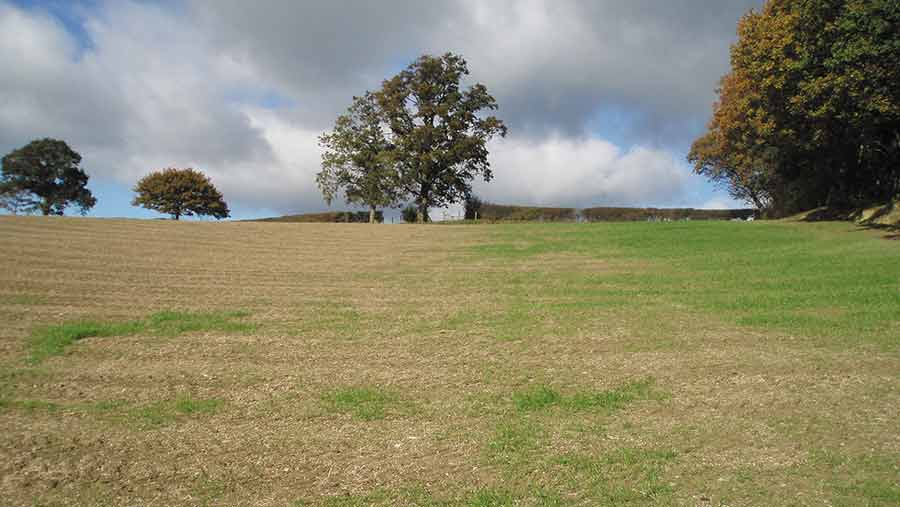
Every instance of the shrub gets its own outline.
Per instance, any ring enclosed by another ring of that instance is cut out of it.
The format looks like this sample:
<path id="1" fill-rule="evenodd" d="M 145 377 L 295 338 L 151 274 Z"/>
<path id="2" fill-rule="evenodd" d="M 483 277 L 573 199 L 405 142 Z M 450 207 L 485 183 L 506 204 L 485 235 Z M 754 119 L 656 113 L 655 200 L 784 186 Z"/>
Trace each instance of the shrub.
<path id="1" fill-rule="evenodd" d="M 404 222 L 411 223 L 416 223 L 418 210 L 414 205 L 408 205 L 401 210 L 401 215 Z"/>
<path id="2" fill-rule="evenodd" d="M 465 200 L 465 205 L 464 218 L 467 220 L 474 220 L 481 217 L 481 209 L 483 204 L 484 204 L 482 200 L 476 196 L 472 195 L 468 195 Z"/>

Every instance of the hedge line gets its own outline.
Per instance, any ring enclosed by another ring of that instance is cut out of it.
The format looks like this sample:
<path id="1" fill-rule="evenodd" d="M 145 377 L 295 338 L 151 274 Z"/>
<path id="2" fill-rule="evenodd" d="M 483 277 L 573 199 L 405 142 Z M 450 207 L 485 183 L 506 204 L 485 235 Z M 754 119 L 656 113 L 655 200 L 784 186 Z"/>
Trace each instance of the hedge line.
<path id="1" fill-rule="evenodd" d="M 535 207 L 504 205 L 500 205 L 488 203 L 481 203 L 478 210 L 478 219 L 492 221 L 575 221 L 577 217 L 576 208 Z"/>
<path id="2" fill-rule="evenodd" d="M 716 220 L 745 219 L 755 215 L 756 210 L 750 209 L 720 209 L 668 208 L 637 208 L 615 207 L 594 207 L 580 210 L 580 214 L 586 221 L 640 221 L 656 219 L 663 220 Z"/>
<path id="3" fill-rule="evenodd" d="M 481 202 L 478 208 L 478 218 L 487 221 L 635 221 L 658 220 L 718 220 L 745 219 L 756 214 L 756 209 L 732 209 L 712 210 L 688 208 L 639 208 L 617 207 L 597 207 L 578 210 L 573 208 L 537 207 L 502 205 Z"/>
<path id="4" fill-rule="evenodd" d="M 301 214 L 259 219 L 253 221 L 270 222 L 316 223 L 368 223 L 369 219 L 369 211 L 358 211 L 354 212 L 346 211 L 340 211 L 338 212 L 330 212 Z M 384 216 L 383 211 L 376 211 L 375 215 L 376 221 L 380 223 L 384 221 Z"/>

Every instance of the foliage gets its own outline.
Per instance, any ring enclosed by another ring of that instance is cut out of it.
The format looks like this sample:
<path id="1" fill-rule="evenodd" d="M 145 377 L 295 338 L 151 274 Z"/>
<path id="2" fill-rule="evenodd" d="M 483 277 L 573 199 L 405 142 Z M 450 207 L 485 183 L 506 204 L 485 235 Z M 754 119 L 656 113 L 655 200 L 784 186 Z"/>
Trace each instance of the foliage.
<path id="1" fill-rule="evenodd" d="M 501 205 L 485 202 L 481 202 L 479 208 L 479 218 L 491 221 L 574 221 L 576 218 L 576 210 L 571 208 L 537 207 L 527 206 Z"/>
<path id="2" fill-rule="evenodd" d="M 481 199 L 474 195 L 467 195 L 464 202 L 464 218 L 467 220 L 474 220 L 479 218 L 482 206 L 484 203 Z"/>
<path id="3" fill-rule="evenodd" d="M 86 187 L 89 177 L 79 166 L 82 158 L 63 141 L 47 138 L 33 141 L 24 147 L 14 150 L 2 158 L 2 180 L 0 192 L 3 196 L 3 207 L 14 212 L 39 209 L 43 215 L 63 215 L 66 207 L 71 204 L 78 206 L 83 215 L 96 204 L 96 200 Z"/>
<path id="4" fill-rule="evenodd" d="M 492 176 L 488 159 L 487 142 L 496 135 L 505 136 L 507 130 L 502 121 L 493 116 L 482 116 L 483 112 L 497 109 L 497 104 L 484 85 L 478 84 L 462 90 L 460 82 L 469 72 L 466 62 L 461 56 L 448 53 L 440 57 L 423 55 L 396 76 L 384 82 L 381 90 L 374 95 L 389 127 L 391 146 L 388 154 L 397 171 L 402 192 L 413 196 L 418 209 L 418 221 L 428 221 L 428 208 L 445 206 L 459 201 L 471 194 L 471 181 L 480 174 L 487 182 Z"/>
<path id="5" fill-rule="evenodd" d="M 370 212 L 340 211 L 336 212 L 312 213 L 274 217 L 253 220 L 251 221 L 268 222 L 303 223 L 363 223 L 370 222 Z M 380 223 L 384 222 L 384 215 L 382 211 L 375 211 L 374 216 L 375 222 Z"/>
<path id="6" fill-rule="evenodd" d="M 683 208 L 637 208 L 615 207 L 597 207 L 583 209 L 578 212 L 585 221 L 642 221 L 665 220 L 719 220 L 746 219 L 755 215 L 755 209 L 705 209 Z"/>
<path id="7" fill-rule="evenodd" d="M 418 220 L 418 216 L 419 210 L 415 205 L 408 205 L 401 210 L 401 215 L 404 222 L 410 223 L 414 223 Z"/>
<path id="8" fill-rule="evenodd" d="M 342 190 L 348 204 L 362 204 L 370 207 L 369 222 L 375 224 L 375 209 L 380 206 L 392 206 L 397 202 L 400 190 L 398 176 L 388 155 L 388 143 L 383 126 L 382 117 L 373 94 L 368 92 L 361 97 L 355 97 L 346 114 L 339 116 L 332 131 L 321 136 L 319 140 L 324 151 L 322 157 L 322 171 L 318 173 L 316 180 L 328 205 Z"/>
<path id="9" fill-rule="evenodd" d="M 161 171 L 152 172 L 140 180 L 133 189 L 137 194 L 131 204 L 171 215 L 173 219 L 179 220 L 181 216 L 206 215 L 220 219 L 229 217 L 229 210 L 221 194 L 206 175 L 199 171 L 190 168 L 186 169 L 167 168 Z"/>
<path id="10" fill-rule="evenodd" d="M 900 66 L 895 65 L 900 58 L 900 4 L 890 0 L 826 0 L 818 2 L 769 1 L 760 12 L 751 11 L 738 22 L 738 40 L 731 50 L 731 72 L 722 79 L 719 97 L 707 133 L 694 142 L 689 157 L 697 172 L 727 187 L 732 195 L 777 215 L 824 205 L 888 201 L 900 192 Z"/>

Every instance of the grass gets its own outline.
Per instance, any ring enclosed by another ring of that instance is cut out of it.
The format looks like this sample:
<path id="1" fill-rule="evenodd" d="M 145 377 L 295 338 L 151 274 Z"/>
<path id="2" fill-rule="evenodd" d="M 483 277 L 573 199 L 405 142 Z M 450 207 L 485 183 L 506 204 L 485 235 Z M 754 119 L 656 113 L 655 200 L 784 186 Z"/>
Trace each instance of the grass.
<path id="1" fill-rule="evenodd" d="M 63 354 L 67 348 L 79 340 L 96 337 L 128 336 L 138 334 L 148 334 L 171 337 L 194 332 L 237 332 L 254 330 L 254 325 L 244 322 L 234 321 L 249 316 L 248 312 L 239 311 L 233 312 L 199 312 L 163 311 L 152 314 L 147 319 L 121 322 L 80 321 L 40 327 L 31 333 L 28 361 L 31 365 L 38 364 L 49 357 Z"/>
<path id="2" fill-rule="evenodd" d="M 491 257 L 519 261 L 549 254 L 571 253 L 623 263 L 640 259 L 650 263 L 646 269 L 572 282 L 576 291 L 587 300 L 625 296 L 635 303 L 643 299 L 650 304 L 676 304 L 726 317 L 737 325 L 825 338 L 843 345 L 874 343 L 893 348 L 900 340 L 895 326 L 900 299 L 896 245 L 886 241 L 875 241 L 867 233 L 835 233 L 831 224 L 800 227 L 781 223 L 690 222 L 686 223 L 639 224 L 623 223 L 581 226 L 522 225 L 501 227 L 497 241 L 471 247 L 474 258 Z"/>
<path id="3" fill-rule="evenodd" d="M 487 445 L 492 456 L 505 463 L 520 462 L 526 459 L 526 453 L 537 449 L 539 445 L 539 439 L 545 434 L 543 429 L 538 423 L 527 419 L 519 418 L 502 422 L 497 425 L 493 436 Z"/>
<path id="4" fill-rule="evenodd" d="M 28 413 L 32 413 L 36 411 L 57 411 L 61 407 L 55 403 L 43 400 L 23 399 L 12 399 L 0 398 L 0 410 L 7 409 L 17 409 L 22 410 Z"/>
<path id="5" fill-rule="evenodd" d="M 37 412 L 52 413 L 63 413 L 82 416 L 89 416 L 96 419 L 114 422 L 141 429 L 154 429 L 174 423 L 185 418 L 214 414 L 220 410 L 224 402 L 218 399 L 205 399 L 195 398 L 185 394 L 180 394 L 174 398 L 142 404 L 134 404 L 124 400 L 106 400 L 90 403 L 64 404 L 44 400 L 28 399 L 12 399 L 0 398 L 0 410 L 18 410 L 28 414 Z"/>
<path id="6" fill-rule="evenodd" d="M 570 486 L 583 484 L 592 491 L 592 495 L 611 505 L 668 505 L 673 503 L 674 488 L 665 482 L 663 478 L 665 468 L 677 458 L 677 453 L 670 450 L 646 449 L 625 447 L 616 449 L 598 458 L 588 456 L 566 455 L 559 457 L 557 462 L 563 470 L 561 476 Z"/>
<path id="7" fill-rule="evenodd" d="M 92 321 L 81 321 L 41 327 L 33 332 L 30 341 L 28 361 L 31 365 L 38 364 L 47 358 L 63 354 L 67 347 L 82 339 L 96 337 L 126 336 L 138 333 L 145 329 L 145 323 L 138 321 L 119 323 L 108 323 Z"/>
<path id="8" fill-rule="evenodd" d="M 388 408 L 400 406 L 400 399 L 397 394 L 377 387 L 349 387 L 334 390 L 325 394 L 321 398 L 322 402 L 332 411 L 351 414 L 355 418 L 362 421 L 371 421 L 383 419 L 387 416 Z"/>
<path id="9" fill-rule="evenodd" d="M 223 404 L 222 400 L 214 399 L 198 399 L 185 395 L 180 395 L 174 399 L 155 402 L 142 406 L 129 409 L 125 414 L 128 420 L 132 421 L 141 428 L 150 429 L 168 425 L 184 417 L 200 415 L 208 415 L 216 413 Z"/>
<path id="10" fill-rule="evenodd" d="M 900 249 L 882 233 L 837 223 L 648 223 L 464 225 L 459 227 L 138 221 L 0 216 L 0 235 L 16 246 L 0 259 L 0 349 L 0 496 L 7 505 L 240 505 L 514 506 L 655 505 L 894 505 L 898 503 L 896 422 L 900 417 L 900 314 Z M 240 312 L 162 311 L 158 309 L 241 308 Z"/>
<path id="11" fill-rule="evenodd" d="M 653 397 L 660 399 L 666 397 L 665 393 L 652 392 L 654 381 L 651 377 L 643 380 L 630 383 L 614 389 L 603 391 L 579 391 L 565 397 L 547 385 L 537 385 L 527 390 L 518 392 L 513 394 L 513 401 L 517 409 L 521 411 L 532 411 L 544 409 L 554 406 L 559 406 L 571 410 L 602 410 L 609 413 L 622 408 L 630 402 L 641 399 L 647 399 Z"/>

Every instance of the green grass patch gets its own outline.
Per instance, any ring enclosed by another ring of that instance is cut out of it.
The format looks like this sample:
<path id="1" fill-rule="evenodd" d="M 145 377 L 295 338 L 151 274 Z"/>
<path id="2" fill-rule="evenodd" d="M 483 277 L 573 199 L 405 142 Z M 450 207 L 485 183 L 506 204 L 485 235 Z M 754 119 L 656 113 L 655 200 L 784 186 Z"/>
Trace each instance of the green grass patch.
<path id="1" fill-rule="evenodd" d="M 148 405 L 128 409 L 125 414 L 127 419 L 145 429 L 152 429 L 173 423 L 182 418 L 199 415 L 208 415 L 216 413 L 223 404 L 223 400 L 213 399 L 199 399 L 186 395 L 180 395 L 174 399 L 155 402 Z"/>
<path id="2" fill-rule="evenodd" d="M 544 435 L 544 431 L 540 424 L 535 421 L 524 418 L 511 418 L 497 425 L 488 446 L 489 453 L 494 460 L 508 465 L 514 465 L 528 461 L 529 454 L 538 449 L 540 440 Z"/>
<path id="3" fill-rule="evenodd" d="M 146 334 L 160 336 L 176 336 L 187 333 L 216 331 L 225 332 L 245 332 L 254 330 L 256 325 L 238 320 L 249 316 L 249 312 L 201 312 L 163 311 L 151 315 L 146 319 L 120 322 L 80 321 L 40 327 L 33 331 L 29 340 L 29 354 L 27 360 L 30 364 L 37 364 L 50 357 L 63 354 L 67 347 L 82 339 L 98 337 L 129 336 L 139 334 Z"/>
<path id="4" fill-rule="evenodd" d="M 654 389 L 655 381 L 651 377 L 620 386 L 610 390 L 598 391 L 578 391 L 571 394 L 563 395 L 546 385 L 538 385 L 513 394 L 512 398 L 515 406 L 519 411 L 533 411 L 546 409 L 552 407 L 561 407 L 568 410 L 577 411 L 603 411 L 609 413 L 619 410 L 631 402 L 646 399 L 665 399 L 668 394 Z"/>
<path id="5" fill-rule="evenodd" d="M 85 414 L 101 419 L 132 425 L 144 429 L 157 428 L 177 421 L 183 418 L 216 413 L 223 406 L 223 401 L 216 399 L 200 399 L 185 395 L 179 395 L 173 399 L 154 402 L 144 405 L 135 406 L 124 400 L 106 400 L 90 403 L 73 403 L 69 404 L 50 402 L 45 400 L 0 398 L 0 409 L 21 410 L 30 413 L 40 411 Z"/>
<path id="6" fill-rule="evenodd" d="M 255 325 L 239 320 L 251 316 L 248 311 L 208 312 L 162 311 L 150 316 L 146 321 L 146 328 L 152 335 L 167 336 L 175 336 L 188 333 L 218 331 L 223 332 L 247 332 L 255 329 Z"/>
<path id="7" fill-rule="evenodd" d="M 900 454 L 880 454 L 848 455 L 838 451 L 826 449 L 817 449 L 810 452 L 808 459 L 812 470 L 804 472 L 809 474 L 824 473 L 834 494 L 834 506 L 845 506 L 864 505 L 874 507 L 884 507 L 900 505 Z"/>
<path id="8" fill-rule="evenodd" d="M 21 410 L 30 414 L 37 411 L 43 411 L 54 412 L 62 408 L 59 404 L 43 400 L 29 399 L 18 399 L 0 398 L 0 410 Z"/>
<path id="9" fill-rule="evenodd" d="M 356 419 L 363 421 L 371 421 L 383 419 L 387 416 L 390 409 L 398 409 L 405 405 L 397 394 L 377 387 L 348 387 L 334 390 L 321 396 L 321 400 L 329 410 L 336 412 L 349 413 Z"/>
<path id="10" fill-rule="evenodd" d="M 135 334 L 145 329 L 145 323 L 138 321 L 115 323 L 111 323 L 88 321 L 82 321 L 42 327 L 34 331 L 31 336 L 28 360 L 29 364 L 37 364 L 49 357 L 62 354 L 67 347 L 84 338 L 99 337 L 122 336 Z"/>
<path id="11" fill-rule="evenodd" d="M 503 225 L 492 228 L 493 243 L 471 246 L 472 257 L 490 257 L 516 263 L 544 254 L 574 254 L 605 261 L 616 269 L 589 277 L 567 277 L 567 273 L 554 273 L 546 288 L 561 298 L 571 294 L 584 301 L 628 301 L 635 307 L 665 305 L 710 313 L 740 325 L 825 339 L 834 344 L 876 343 L 894 349 L 900 344 L 900 313 L 900 251 L 895 242 L 881 240 L 864 233 L 849 233 L 847 224 L 802 224 L 771 222 L 742 223 L 716 222 L 667 223 L 537 224 Z M 504 299 L 513 305 L 529 286 L 518 283 L 518 277 L 542 276 L 540 271 L 510 273 L 496 285 L 508 291 Z M 566 323 L 584 316 L 584 311 L 557 306 L 554 310 L 555 321 Z"/>
<path id="12" fill-rule="evenodd" d="M 673 489 L 664 478 L 665 468 L 678 457 L 674 450 L 662 449 L 648 449 L 627 447 L 613 450 L 599 456 L 579 454 L 567 454 L 558 456 L 550 466 L 557 475 L 558 487 L 567 490 L 581 490 L 601 505 L 673 505 Z"/>
<path id="13" fill-rule="evenodd" d="M 475 492 L 465 504 L 468 507 L 501 507 L 514 506 L 517 502 L 517 498 L 507 490 L 490 488 L 486 488 Z"/>
<path id="14" fill-rule="evenodd" d="M 518 392 L 513 394 L 513 401 L 517 409 L 521 411 L 540 410 L 551 406 L 560 404 L 563 399 L 559 393 L 548 386 L 544 385 L 538 385 L 524 391 Z"/>

